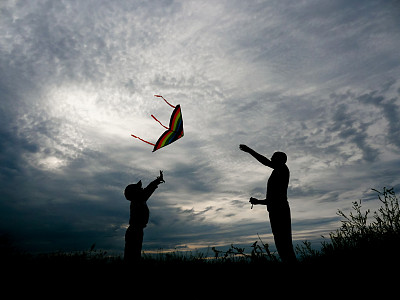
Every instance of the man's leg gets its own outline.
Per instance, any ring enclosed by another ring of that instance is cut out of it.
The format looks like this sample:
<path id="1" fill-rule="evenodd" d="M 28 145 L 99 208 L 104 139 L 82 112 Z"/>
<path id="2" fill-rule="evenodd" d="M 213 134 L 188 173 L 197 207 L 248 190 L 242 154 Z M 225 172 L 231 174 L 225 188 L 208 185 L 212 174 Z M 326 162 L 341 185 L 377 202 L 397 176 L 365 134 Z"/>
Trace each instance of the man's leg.
<path id="1" fill-rule="evenodd" d="M 288 205 L 280 208 L 273 211 L 269 213 L 270 217 L 271 226 L 274 237 L 275 244 L 280 257 L 283 262 L 293 262 L 297 261 L 293 248 L 292 239 L 291 228 L 291 224 L 290 209 Z"/>

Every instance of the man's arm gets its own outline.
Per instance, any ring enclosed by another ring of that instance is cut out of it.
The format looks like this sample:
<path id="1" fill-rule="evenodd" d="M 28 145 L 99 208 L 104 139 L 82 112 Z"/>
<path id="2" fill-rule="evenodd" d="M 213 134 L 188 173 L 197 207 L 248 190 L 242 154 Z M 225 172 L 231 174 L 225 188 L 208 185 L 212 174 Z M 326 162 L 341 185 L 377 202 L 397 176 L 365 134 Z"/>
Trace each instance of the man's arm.
<path id="1" fill-rule="evenodd" d="M 241 150 L 250 154 L 251 155 L 261 163 L 266 166 L 273 168 L 273 166 L 270 160 L 264 156 L 258 153 L 249 147 L 243 144 L 242 144 L 239 146 L 240 150 Z"/>
<path id="2" fill-rule="evenodd" d="M 266 199 L 260 200 L 259 200 L 255 198 L 251 197 L 249 202 L 254 205 L 267 205 L 267 201 Z"/>

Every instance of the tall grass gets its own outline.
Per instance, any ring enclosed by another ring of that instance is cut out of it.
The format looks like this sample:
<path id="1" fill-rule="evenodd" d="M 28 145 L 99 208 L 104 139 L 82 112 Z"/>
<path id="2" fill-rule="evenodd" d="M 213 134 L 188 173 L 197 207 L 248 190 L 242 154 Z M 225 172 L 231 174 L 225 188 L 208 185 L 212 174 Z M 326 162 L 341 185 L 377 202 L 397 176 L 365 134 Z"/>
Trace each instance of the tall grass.
<path id="1" fill-rule="evenodd" d="M 312 250 L 310 243 L 306 241 L 296 249 L 303 261 L 309 261 L 319 257 L 334 262 L 350 262 L 355 263 L 360 262 L 373 261 L 397 263 L 400 262 L 400 211 L 398 199 L 393 188 L 388 189 L 384 186 L 383 191 L 374 190 L 382 206 L 369 218 L 371 211 L 368 209 L 363 211 L 361 200 L 353 202 L 352 209 L 349 214 L 345 214 L 342 210 L 338 210 L 337 214 L 342 218 L 340 228 L 329 234 L 329 241 L 323 241 L 321 251 Z"/>

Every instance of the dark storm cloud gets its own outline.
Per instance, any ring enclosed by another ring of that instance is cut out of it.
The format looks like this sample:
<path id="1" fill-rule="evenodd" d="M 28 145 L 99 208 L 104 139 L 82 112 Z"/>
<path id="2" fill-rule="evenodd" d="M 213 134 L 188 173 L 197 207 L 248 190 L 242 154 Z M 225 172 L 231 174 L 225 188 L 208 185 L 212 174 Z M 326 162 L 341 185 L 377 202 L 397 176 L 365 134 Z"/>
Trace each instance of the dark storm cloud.
<path id="1" fill-rule="evenodd" d="M 329 81 L 337 81 L 344 85 L 350 79 L 352 83 L 363 81 L 367 77 L 380 72 L 387 72 L 397 68 L 393 55 L 396 45 L 394 39 L 399 38 L 399 33 L 395 28 L 399 26 L 399 19 L 397 14 L 392 12 L 399 9 L 397 1 L 388 1 L 383 5 L 378 1 L 319 1 L 298 2 L 289 4 L 277 1 L 272 4 L 273 9 L 262 4 L 250 6 L 255 19 L 264 19 L 263 23 L 253 22 L 244 24 L 236 35 L 240 45 L 239 49 L 247 49 L 252 55 L 246 58 L 273 71 L 275 75 L 270 79 L 277 84 L 284 81 L 296 86 L 303 86 L 307 83 L 314 82 L 322 87 Z M 253 30 L 258 33 L 249 36 L 248 32 Z M 385 47 L 379 47 L 379 43 Z"/>
<path id="2" fill-rule="evenodd" d="M 333 123 L 331 128 L 329 128 L 331 134 L 335 135 L 336 133 L 339 138 L 343 139 L 345 144 L 353 143 L 362 151 L 363 159 L 367 161 L 373 161 L 377 158 L 378 154 L 378 150 L 373 148 L 369 146 L 366 140 L 368 136 L 366 132 L 370 124 L 366 123 L 362 123 L 357 124 L 357 121 L 353 118 L 351 113 L 348 110 L 346 104 L 341 104 L 337 109 L 332 118 Z"/>
<path id="3" fill-rule="evenodd" d="M 378 94 L 378 91 L 374 91 L 370 93 L 362 95 L 357 98 L 361 103 L 365 103 L 370 104 L 380 109 L 384 117 L 388 123 L 387 134 L 387 139 L 389 143 L 395 145 L 400 151 L 400 138 L 399 140 L 400 132 L 400 116 L 399 101 L 399 97 L 395 97 L 388 99 Z"/>
<path id="4" fill-rule="evenodd" d="M 374 91 L 371 96 L 349 92 L 341 94 L 333 94 L 325 98 L 312 100 L 304 98 L 290 107 L 291 101 L 283 101 L 275 111 L 285 111 L 282 117 L 287 119 L 287 124 L 292 129 L 289 133 L 291 144 L 315 155 L 324 155 L 328 159 L 332 157 L 341 157 L 346 161 L 359 157 L 368 162 L 376 161 L 379 157 L 383 145 L 378 143 L 373 132 L 377 122 L 385 120 L 382 134 L 388 138 L 385 144 L 392 144 L 398 148 L 398 140 L 393 136 L 398 132 L 399 104 L 399 98 L 388 95 L 381 91 Z"/>
<path id="5" fill-rule="evenodd" d="M 127 205 L 123 200 L 122 173 L 109 170 L 99 174 L 90 174 L 89 170 L 85 170 L 90 163 L 86 160 L 76 161 L 77 166 L 72 163 L 69 170 L 50 176 L 46 172 L 24 166 L 23 170 L 17 170 L 11 175 L 3 171 L 2 177 L 1 228 L 17 239 L 16 245 L 21 248 L 36 251 L 52 251 L 60 249 L 75 250 L 89 247 L 94 243 L 101 247 L 106 247 L 105 242 L 110 250 L 117 248 L 110 241 L 114 239 L 118 241 L 122 231 L 121 226 L 125 225 L 130 213 L 126 211 Z M 91 160 L 106 162 L 100 155 L 94 156 L 92 152 Z"/>

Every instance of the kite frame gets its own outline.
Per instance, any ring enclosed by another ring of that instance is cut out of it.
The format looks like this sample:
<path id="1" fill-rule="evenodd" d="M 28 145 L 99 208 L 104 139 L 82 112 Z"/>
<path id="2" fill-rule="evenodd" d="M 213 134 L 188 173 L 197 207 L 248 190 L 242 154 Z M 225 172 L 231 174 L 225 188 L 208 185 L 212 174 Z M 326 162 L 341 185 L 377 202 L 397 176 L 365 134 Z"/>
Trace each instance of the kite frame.
<path id="1" fill-rule="evenodd" d="M 170 121 L 169 128 L 163 125 L 159 122 L 163 127 L 167 128 L 167 129 L 160 137 L 157 141 L 155 145 L 154 144 L 153 152 L 157 150 L 174 142 L 184 136 L 182 115 L 180 105 L 177 105 L 171 115 Z M 179 122 L 178 124 L 176 123 Z"/>
<path id="2" fill-rule="evenodd" d="M 167 127 L 160 122 L 154 115 L 151 115 L 160 125 L 167 129 L 160 137 L 155 144 L 142 139 L 139 137 L 131 134 L 131 136 L 144 142 L 150 145 L 154 146 L 152 153 L 159 149 L 172 143 L 184 136 L 183 125 L 183 121 L 181 109 L 180 105 L 174 106 L 168 102 L 165 98 L 160 95 L 154 95 L 155 97 L 159 97 L 163 99 L 166 103 L 174 109 L 173 113 L 171 115 L 170 120 L 169 127 Z M 173 137 L 170 133 L 174 133 Z M 175 122 L 179 122 L 178 124 Z"/>

